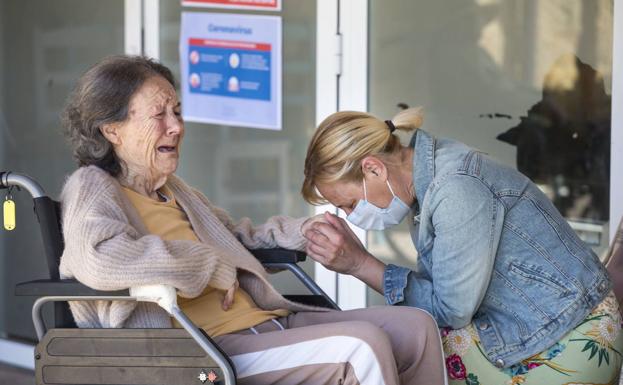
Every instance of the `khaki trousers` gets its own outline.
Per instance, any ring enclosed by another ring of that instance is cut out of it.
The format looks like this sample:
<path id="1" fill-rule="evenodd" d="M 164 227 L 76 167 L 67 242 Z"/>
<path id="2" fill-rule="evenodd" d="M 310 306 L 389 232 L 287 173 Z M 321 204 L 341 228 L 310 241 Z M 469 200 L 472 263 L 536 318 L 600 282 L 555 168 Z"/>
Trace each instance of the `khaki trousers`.
<path id="1" fill-rule="evenodd" d="M 382 385 L 415 384 L 437 385 L 446 383 L 444 359 L 437 325 L 429 314 L 419 309 L 408 307 L 388 307 L 384 306 L 350 311 L 314 312 L 302 312 L 262 323 L 253 328 L 214 338 L 220 347 L 230 356 L 237 370 L 240 385 L 277 384 L 281 385 L 304 384 Z"/>

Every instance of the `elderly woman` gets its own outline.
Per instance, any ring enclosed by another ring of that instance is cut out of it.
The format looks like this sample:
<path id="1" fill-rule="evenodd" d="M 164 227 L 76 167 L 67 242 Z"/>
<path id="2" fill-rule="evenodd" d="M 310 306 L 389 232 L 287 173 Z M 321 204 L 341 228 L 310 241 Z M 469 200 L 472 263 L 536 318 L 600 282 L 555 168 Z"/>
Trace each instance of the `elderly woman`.
<path id="1" fill-rule="evenodd" d="M 154 61 L 140 57 L 116 56 L 101 61 L 82 76 L 69 100 L 64 115 L 64 126 L 80 168 L 67 180 L 62 193 L 63 227 L 66 246 L 59 266 L 63 277 L 72 277 L 95 289 L 116 290 L 138 285 L 165 284 L 177 288 L 180 308 L 231 356 L 242 384 L 442 384 L 444 376 L 441 346 L 434 320 L 424 312 L 413 309 L 368 309 L 340 312 L 306 306 L 286 300 L 267 281 L 265 270 L 245 248 L 283 247 L 304 250 L 306 242 L 302 234 L 314 220 L 273 217 L 265 224 L 254 227 L 247 218 L 236 223 L 222 210 L 174 175 L 180 158 L 184 127 L 171 71 Z M 99 301 L 71 303 L 72 314 L 80 327 L 144 328 L 172 326 L 169 315 L 155 304 Z"/>
<path id="2" fill-rule="evenodd" d="M 539 384 L 550 385 L 574 383 L 609 384 L 618 382 L 623 345 L 618 308 L 606 271 L 591 249 L 581 241 L 543 193 L 522 174 L 457 141 L 437 138 L 418 128 L 422 122 L 421 109 L 406 109 L 391 120 L 384 121 L 364 112 L 338 112 L 328 117 L 320 124 L 308 148 L 302 193 L 307 201 L 314 203 L 329 202 L 345 211 L 350 222 L 367 230 L 384 230 L 408 219 L 414 244 L 418 252 L 417 266 L 407 267 L 386 265 L 366 251 L 351 233 L 342 219 L 326 214 L 327 223 L 314 222 L 307 231 L 309 255 L 330 269 L 357 277 L 385 296 L 387 303 L 421 308 L 431 313 L 443 329 L 448 374 L 454 384 Z M 415 132 L 409 145 L 401 145 L 395 129 Z"/>

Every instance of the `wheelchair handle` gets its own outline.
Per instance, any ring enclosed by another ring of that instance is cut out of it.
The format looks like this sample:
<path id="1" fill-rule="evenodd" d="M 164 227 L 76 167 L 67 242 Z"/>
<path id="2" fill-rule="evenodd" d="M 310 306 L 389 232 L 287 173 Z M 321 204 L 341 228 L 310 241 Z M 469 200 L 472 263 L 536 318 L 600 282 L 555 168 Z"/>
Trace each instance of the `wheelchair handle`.
<path id="1" fill-rule="evenodd" d="M 0 174 L 0 188 L 8 188 L 12 186 L 18 186 L 26 190 L 30 193 L 33 198 L 37 198 L 41 197 L 46 196 L 45 192 L 41 186 L 33 179 L 26 175 L 12 172 L 8 171 L 2 171 Z"/>
<path id="2" fill-rule="evenodd" d="M 62 236 L 58 230 L 60 226 L 59 222 L 58 213 L 55 212 L 54 203 L 46 194 L 43 188 L 32 178 L 26 175 L 9 171 L 0 171 L 0 189 L 10 188 L 13 186 L 17 186 L 26 190 L 32 196 L 34 204 L 34 209 L 38 219 L 47 261 L 49 274 L 51 279 L 59 279 L 58 265 L 60 256 L 63 250 L 63 243 Z"/>
<path id="3" fill-rule="evenodd" d="M 173 286 L 167 285 L 145 285 L 139 286 L 131 287 L 129 291 L 131 297 L 135 297 L 137 301 L 144 302 L 151 302 L 156 303 L 170 314 L 172 315 L 173 309 L 177 307 L 177 295 L 176 290 Z"/>

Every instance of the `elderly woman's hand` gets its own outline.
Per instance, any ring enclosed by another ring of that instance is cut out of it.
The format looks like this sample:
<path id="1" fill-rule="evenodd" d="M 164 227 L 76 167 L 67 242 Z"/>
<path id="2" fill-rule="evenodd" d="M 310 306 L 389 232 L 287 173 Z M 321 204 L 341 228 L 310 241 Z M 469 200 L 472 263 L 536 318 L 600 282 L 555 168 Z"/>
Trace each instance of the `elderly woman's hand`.
<path id="1" fill-rule="evenodd" d="M 328 223 L 326 219 L 325 218 L 325 214 L 319 214 L 314 216 L 310 217 L 302 224 L 301 228 L 301 232 L 304 236 L 306 233 L 311 227 L 314 223 L 319 222 L 324 223 Z"/>
<path id="2" fill-rule="evenodd" d="M 239 283 L 237 279 L 232 286 L 231 288 L 226 291 L 225 296 L 222 303 L 222 309 L 225 311 L 229 310 L 233 304 L 234 300 L 235 291 L 239 288 Z"/>

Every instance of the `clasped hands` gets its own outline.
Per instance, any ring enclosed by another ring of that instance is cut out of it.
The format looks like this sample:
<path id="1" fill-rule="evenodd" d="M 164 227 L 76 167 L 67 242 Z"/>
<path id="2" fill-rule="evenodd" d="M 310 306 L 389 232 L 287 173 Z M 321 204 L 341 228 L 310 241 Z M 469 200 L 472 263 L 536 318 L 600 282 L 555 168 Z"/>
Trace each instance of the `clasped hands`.
<path id="1" fill-rule="evenodd" d="M 304 224 L 301 230 L 308 242 L 306 248 L 307 255 L 324 266 L 328 269 L 340 273 L 352 275 L 356 276 L 363 267 L 367 259 L 371 257 L 357 237 L 347 224 L 344 219 L 332 214 L 327 212 L 310 218 Z"/>

